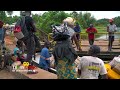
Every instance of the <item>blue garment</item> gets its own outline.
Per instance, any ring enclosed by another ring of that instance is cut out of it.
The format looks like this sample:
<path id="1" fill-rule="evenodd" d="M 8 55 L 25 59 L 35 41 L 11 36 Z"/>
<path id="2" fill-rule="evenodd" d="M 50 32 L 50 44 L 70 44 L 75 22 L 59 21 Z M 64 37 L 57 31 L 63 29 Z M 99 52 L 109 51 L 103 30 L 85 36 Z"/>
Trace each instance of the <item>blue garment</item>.
<path id="1" fill-rule="evenodd" d="M 3 28 L 0 28 L 0 41 L 3 41 L 4 39 L 4 33 L 5 33 Z"/>
<path id="2" fill-rule="evenodd" d="M 17 47 L 15 48 L 14 49 L 14 55 L 17 56 L 17 51 L 19 51 L 19 48 Z"/>
<path id="3" fill-rule="evenodd" d="M 77 25 L 74 27 L 74 31 L 78 33 L 82 32 L 81 31 L 80 27 L 81 26 Z"/>
<path id="4" fill-rule="evenodd" d="M 50 60 L 43 59 L 45 58 L 48 58 L 50 57 L 49 50 L 45 47 L 44 47 L 41 52 L 40 55 L 43 56 L 41 57 L 40 58 L 40 64 L 39 62 L 40 67 L 46 70 L 48 70 L 48 69 L 50 66 Z M 45 57 L 43 58 L 42 57 Z"/>

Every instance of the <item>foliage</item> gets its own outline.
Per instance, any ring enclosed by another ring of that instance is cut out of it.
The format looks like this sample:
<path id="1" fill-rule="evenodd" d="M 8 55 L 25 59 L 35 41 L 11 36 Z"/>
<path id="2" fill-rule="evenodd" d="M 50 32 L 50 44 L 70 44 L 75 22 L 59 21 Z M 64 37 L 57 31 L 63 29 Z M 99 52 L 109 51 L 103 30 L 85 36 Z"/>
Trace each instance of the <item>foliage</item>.
<path id="1" fill-rule="evenodd" d="M 96 27 L 106 27 L 109 22 L 108 23 L 108 19 L 106 18 L 101 19 L 97 20 L 94 18 L 95 17 L 90 14 L 92 13 L 85 12 L 85 13 L 73 11 L 72 13 L 67 13 L 63 11 L 50 11 L 46 12 L 42 14 L 38 14 L 32 15 L 33 18 L 35 22 L 36 27 L 40 29 L 41 30 L 42 30 L 47 33 L 50 33 L 51 31 L 51 25 L 54 24 L 61 24 L 63 20 L 67 17 L 73 17 L 76 21 L 77 22 L 80 24 L 81 28 L 83 31 L 84 32 L 86 28 L 88 28 L 89 25 L 92 24 Z M 14 11 L 0 11 L 0 20 L 1 20 L 5 23 L 11 24 L 16 22 L 18 20 L 19 16 L 12 16 L 13 12 Z M 114 19 L 115 24 L 119 27 L 120 27 L 120 16 L 116 17 Z M 104 30 L 100 29 L 102 30 L 98 29 L 102 32 L 106 30 L 106 28 Z M 39 35 L 38 33 L 40 32 L 38 32 L 37 35 Z M 9 16 L 6 15 L 8 14 Z"/>
<path id="2" fill-rule="evenodd" d="M 116 17 L 115 16 L 114 21 L 117 27 L 120 27 L 120 16 Z"/>

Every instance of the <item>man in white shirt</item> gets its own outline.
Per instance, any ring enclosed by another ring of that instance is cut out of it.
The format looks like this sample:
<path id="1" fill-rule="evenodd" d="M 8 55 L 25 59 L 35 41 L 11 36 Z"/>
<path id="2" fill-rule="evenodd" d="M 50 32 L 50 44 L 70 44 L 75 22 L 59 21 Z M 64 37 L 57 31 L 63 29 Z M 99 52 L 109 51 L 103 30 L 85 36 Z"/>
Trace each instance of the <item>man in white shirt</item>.
<path id="1" fill-rule="evenodd" d="M 109 21 L 110 25 L 109 23 L 107 27 L 107 33 L 108 31 L 109 38 L 108 51 L 111 51 L 114 39 L 114 34 L 117 30 L 117 28 L 115 24 L 112 22 L 115 20 L 111 19 Z"/>
<path id="2" fill-rule="evenodd" d="M 78 74 L 80 75 L 80 79 L 98 79 L 98 78 L 100 74 L 102 79 L 107 79 L 107 73 L 106 69 L 104 65 L 104 63 L 101 59 L 97 57 L 97 54 L 101 53 L 100 52 L 100 48 L 98 46 L 94 45 L 90 46 L 90 48 L 88 52 L 90 56 L 83 56 L 80 61 L 80 64 L 78 66 Z"/>

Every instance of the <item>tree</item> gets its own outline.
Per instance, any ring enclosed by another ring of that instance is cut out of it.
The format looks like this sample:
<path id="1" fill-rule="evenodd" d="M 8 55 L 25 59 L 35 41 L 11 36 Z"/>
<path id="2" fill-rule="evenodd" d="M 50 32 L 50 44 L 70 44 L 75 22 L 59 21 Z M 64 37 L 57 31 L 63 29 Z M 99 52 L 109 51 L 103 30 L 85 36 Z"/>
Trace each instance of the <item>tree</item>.
<path id="1" fill-rule="evenodd" d="M 107 26 L 108 23 L 109 25 L 109 20 L 105 18 L 97 20 L 96 25 L 97 26 Z"/>
<path id="2" fill-rule="evenodd" d="M 71 14 L 71 15 L 76 21 L 78 18 L 78 13 L 75 11 L 74 10 Z"/>
<path id="3" fill-rule="evenodd" d="M 43 15 L 39 16 L 36 15 L 36 16 L 34 14 L 33 18 L 38 20 L 36 24 L 37 24 L 37 28 L 38 27 L 42 30 L 43 30 L 48 33 L 52 32 L 51 29 L 51 25 L 54 24 L 61 24 L 63 20 L 69 16 L 71 16 L 63 11 L 47 11 L 49 12 L 45 12 Z M 39 17 L 39 19 L 37 18 L 36 17 Z M 39 20 L 39 24 L 38 22 Z"/>
<path id="4" fill-rule="evenodd" d="M 117 27 L 120 27 L 120 16 L 116 17 L 115 16 L 114 21 Z"/>
<path id="5" fill-rule="evenodd" d="M 0 20 L 2 20 L 5 24 L 6 22 L 6 20 L 7 16 L 5 12 L 6 11 L 0 11 Z"/>
<path id="6" fill-rule="evenodd" d="M 7 14 L 11 16 L 13 13 L 13 11 L 7 11 L 6 10 Z"/>
<path id="7" fill-rule="evenodd" d="M 95 24 L 96 23 L 96 19 L 92 16 L 91 17 L 91 13 L 86 12 L 84 13 L 80 12 L 77 16 L 77 22 L 79 22 L 81 27 L 85 29 L 86 28 L 91 24 Z"/>

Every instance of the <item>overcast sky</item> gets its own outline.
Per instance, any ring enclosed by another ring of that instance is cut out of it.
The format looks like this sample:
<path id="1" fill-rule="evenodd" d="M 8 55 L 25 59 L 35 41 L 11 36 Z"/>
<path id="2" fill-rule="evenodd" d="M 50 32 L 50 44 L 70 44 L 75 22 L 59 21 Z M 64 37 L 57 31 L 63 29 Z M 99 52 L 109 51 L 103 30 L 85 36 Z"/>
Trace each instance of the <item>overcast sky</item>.
<path id="1" fill-rule="evenodd" d="M 120 11 L 90 11 L 86 11 L 88 12 L 90 12 L 92 15 L 93 16 L 97 19 L 108 18 L 108 19 L 113 18 L 117 16 L 120 16 Z M 40 14 L 40 13 L 42 14 L 47 11 L 32 11 L 33 14 Z M 19 17 L 20 13 L 19 11 L 14 11 L 13 14 L 13 16 L 18 15 Z M 71 13 L 73 11 L 64 11 L 67 13 Z M 85 11 L 81 11 L 84 13 Z M 77 12 L 79 12 L 78 10 Z"/>

